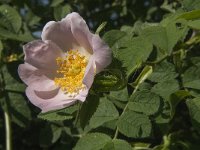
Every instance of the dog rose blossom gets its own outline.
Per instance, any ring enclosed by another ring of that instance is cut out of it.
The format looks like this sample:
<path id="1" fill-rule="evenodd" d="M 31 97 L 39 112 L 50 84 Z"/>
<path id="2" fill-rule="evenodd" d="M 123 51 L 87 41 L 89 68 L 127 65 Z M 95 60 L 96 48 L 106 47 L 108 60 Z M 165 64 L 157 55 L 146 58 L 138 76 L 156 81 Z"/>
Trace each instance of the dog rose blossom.
<path id="1" fill-rule="evenodd" d="M 95 74 L 97 74 L 110 64 L 111 60 L 111 51 L 107 44 L 97 35 L 90 32 L 88 27 L 82 17 L 77 13 L 73 12 L 58 22 L 51 21 L 46 24 L 42 32 L 42 40 L 36 40 L 24 45 L 23 49 L 25 54 L 25 63 L 19 65 L 18 72 L 21 79 L 27 86 L 26 90 L 26 94 L 31 103 L 38 107 L 44 112 L 63 108 L 73 104 L 78 100 L 84 102 L 88 94 L 88 92 L 93 82 Z"/>

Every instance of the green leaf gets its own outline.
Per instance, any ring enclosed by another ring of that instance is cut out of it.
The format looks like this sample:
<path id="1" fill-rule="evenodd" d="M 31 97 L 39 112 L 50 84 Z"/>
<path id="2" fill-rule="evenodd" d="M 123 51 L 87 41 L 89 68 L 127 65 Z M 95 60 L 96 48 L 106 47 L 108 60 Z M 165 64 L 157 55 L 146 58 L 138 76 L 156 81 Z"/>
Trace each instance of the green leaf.
<path id="1" fill-rule="evenodd" d="M 128 34 L 129 34 L 133 35 L 134 33 L 134 28 L 131 26 L 123 25 L 120 30 L 127 33 Z"/>
<path id="2" fill-rule="evenodd" d="M 198 0 L 183 0 L 182 4 L 184 5 L 182 6 L 188 10 L 199 9 L 200 9 L 200 1 Z"/>
<path id="3" fill-rule="evenodd" d="M 90 119 L 95 112 L 99 104 L 99 97 L 96 95 L 89 95 L 86 100 L 82 105 L 80 112 L 80 124 L 82 128 L 86 128 L 85 127 L 89 122 Z"/>
<path id="4" fill-rule="evenodd" d="M 108 98 L 112 100 L 121 101 L 125 102 L 128 101 L 128 96 L 129 98 L 127 88 L 124 88 L 124 89 L 117 91 L 111 91 L 109 95 L 107 95 Z"/>
<path id="5" fill-rule="evenodd" d="M 164 50 L 164 54 L 168 54 L 171 53 L 171 52 L 178 41 L 182 39 L 186 36 L 188 29 L 186 24 L 184 20 L 180 20 L 176 21 L 170 21 L 172 22 L 164 27 L 159 25 L 160 26 L 150 26 L 145 28 L 142 32 L 141 36 L 148 39 L 150 41 L 156 46 Z"/>
<path id="6" fill-rule="evenodd" d="M 126 33 L 118 30 L 112 30 L 107 32 L 106 32 L 103 37 L 103 40 L 111 47 L 120 39 L 126 35 Z"/>
<path id="7" fill-rule="evenodd" d="M 18 64 L 8 64 L 7 66 L 3 66 L 2 69 L 3 74 L 4 78 L 5 86 L 5 94 L 4 92 L 5 100 L 7 101 L 11 116 L 13 122 L 22 127 L 24 127 L 27 125 L 28 125 L 30 119 L 32 118 L 31 111 L 28 105 L 28 100 L 26 99 L 24 94 L 25 88 L 24 84 L 20 83 L 19 83 L 18 79 L 12 77 L 17 75 L 17 71 L 12 69 Z"/>
<path id="8" fill-rule="evenodd" d="M 40 133 L 39 140 L 41 146 L 46 147 L 51 145 L 57 141 L 60 137 L 62 132 L 62 128 L 61 128 L 58 126 L 52 124 L 50 125 L 51 124 L 46 124 L 46 126 L 42 129 Z"/>
<path id="9" fill-rule="evenodd" d="M 168 39 L 167 41 L 166 29 L 164 27 L 160 26 L 148 26 L 150 27 L 146 27 L 143 31 L 142 29 L 141 36 L 146 37 L 146 39 L 150 40 L 154 45 L 162 49 L 167 51 L 168 49 L 168 41 L 167 43 Z"/>
<path id="10" fill-rule="evenodd" d="M 139 66 L 144 62 L 146 61 L 150 54 L 153 48 L 152 44 L 145 38 L 140 37 L 136 37 L 136 38 L 131 39 L 123 41 L 123 39 L 121 39 L 122 41 L 121 42 L 125 42 L 121 44 L 118 50 L 118 58 L 122 61 L 123 65 L 123 67 L 126 67 L 127 69 L 127 74 L 128 76 Z"/>
<path id="11" fill-rule="evenodd" d="M 66 4 L 63 6 L 64 5 L 59 5 L 55 7 L 54 8 L 54 18 L 58 21 L 59 21 L 72 11 L 72 9 L 70 5 Z"/>
<path id="12" fill-rule="evenodd" d="M 128 110 L 130 111 L 126 111 L 119 119 L 117 123 L 118 128 L 121 133 L 128 137 L 139 138 L 149 137 L 151 133 L 152 127 L 151 123 L 149 119 L 146 115 L 142 114 L 135 113 L 134 111 Z"/>
<path id="13" fill-rule="evenodd" d="M 183 18 L 182 19 L 190 20 L 199 19 L 200 17 L 200 9 L 196 10 L 193 10 L 189 12 L 186 12 L 180 15 L 177 19 Z"/>
<path id="14" fill-rule="evenodd" d="M 200 20 L 195 20 L 193 21 L 189 21 L 188 24 L 189 27 L 196 30 L 200 30 Z"/>
<path id="15" fill-rule="evenodd" d="M 107 143 L 111 141 L 111 138 L 105 134 L 99 133 L 89 133 L 91 134 L 87 134 L 80 139 L 77 143 L 73 150 L 99 150 L 103 148 Z"/>
<path id="16" fill-rule="evenodd" d="M 191 95 L 190 94 L 188 91 L 182 90 L 180 90 L 176 92 L 171 95 L 169 101 L 171 112 L 171 119 L 173 117 L 175 113 L 176 107 L 179 103 L 187 97 Z"/>
<path id="17" fill-rule="evenodd" d="M 18 35 L 11 32 L 0 27 L 0 37 L 2 37 L 6 39 L 16 40 L 17 41 L 30 42 L 31 40 L 35 40 L 34 39 L 30 33 L 28 32 L 26 32 L 22 34 L 18 34 Z"/>
<path id="18" fill-rule="evenodd" d="M 200 81 L 200 70 L 199 66 L 193 66 L 191 67 L 185 71 L 184 75 L 183 76 L 183 83 L 184 87 L 188 88 L 199 89 L 200 89 L 200 83 L 199 85 Z"/>
<path id="19" fill-rule="evenodd" d="M 129 109 L 134 111 L 143 113 L 147 115 L 152 115 L 156 113 L 157 112 L 158 112 L 160 105 L 160 97 L 154 93 L 150 92 L 152 91 L 146 90 L 142 90 L 144 91 L 139 91 L 135 93 L 132 95 L 131 96 L 129 101 L 128 106 Z"/>
<path id="20" fill-rule="evenodd" d="M 151 91 L 157 94 L 158 95 L 159 95 L 166 100 L 169 100 L 171 94 L 177 91 L 178 89 L 179 91 L 179 84 L 177 80 L 173 79 L 171 80 L 167 80 L 163 82 L 160 82 L 154 86 L 153 87 Z"/>
<path id="21" fill-rule="evenodd" d="M 0 8 L 0 19 L 1 21 L 0 26 L 5 28 L 10 31 L 13 32 L 17 33 L 21 27 L 22 23 L 22 22 L 21 18 L 19 14 L 14 8 L 7 5 L 1 5 Z"/>
<path id="22" fill-rule="evenodd" d="M 25 17 L 25 18 L 28 25 L 29 26 L 37 25 L 38 23 L 41 19 L 40 17 L 36 16 L 28 6 L 25 7 L 28 9 L 26 16 Z"/>
<path id="23" fill-rule="evenodd" d="M 132 150 L 132 147 L 128 144 L 130 143 L 125 142 L 127 141 L 116 139 L 113 140 L 105 145 L 105 147 L 101 150 Z"/>
<path id="24" fill-rule="evenodd" d="M 78 110 L 78 106 L 77 105 L 73 105 L 71 106 L 60 110 L 43 113 L 41 113 L 38 115 L 38 119 L 39 118 L 50 121 L 59 121 L 71 119 L 73 118 L 73 115 L 72 114 L 76 111 Z"/>
<path id="25" fill-rule="evenodd" d="M 160 125 L 164 124 L 165 125 L 166 123 L 170 123 L 169 122 L 172 118 L 171 117 L 171 113 L 170 104 L 166 101 L 165 100 L 162 106 L 161 111 L 162 112 L 158 112 L 160 113 L 155 117 L 155 122 L 158 124 L 162 124 Z M 164 130 L 166 130 L 166 125 L 165 127 L 164 125 Z"/>
<path id="26" fill-rule="evenodd" d="M 154 70 L 153 68 L 153 72 L 148 78 L 148 79 L 154 82 L 163 82 L 167 80 L 171 80 L 177 77 L 178 75 L 175 70 L 175 66 L 172 64 L 168 62 L 164 61 L 155 66 Z"/>
<path id="27" fill-rule="evenodd" d="M 51 5 L 49 6 L 54 7 L 55 7 L 62 3 L 63 2 L 65 1 L 63 0 L 52 0 Z"/>
<path id="28" fill-rule="evenodd" d="M 190 99 L 186 101 L 186 103 L 188 107 L 191 119 L 194 127 L 200 131 L 200 98 L 198 97 L 199 98 Z"/>
<path id="29" fill-rule="evenodd" d="M 114 120 L 119 117 L 119 114 L 117 110 L 113 104 L 113 103 L 106 99 L 107 98 L 102 98 L 101 100 L 100 98 L 99 106 L 98 106 L 96 111 L 91 118 L 89 122 L 89 126 L 93 128 L 96 128 L 100 126 L 106 122 L 113 120 Z"/>

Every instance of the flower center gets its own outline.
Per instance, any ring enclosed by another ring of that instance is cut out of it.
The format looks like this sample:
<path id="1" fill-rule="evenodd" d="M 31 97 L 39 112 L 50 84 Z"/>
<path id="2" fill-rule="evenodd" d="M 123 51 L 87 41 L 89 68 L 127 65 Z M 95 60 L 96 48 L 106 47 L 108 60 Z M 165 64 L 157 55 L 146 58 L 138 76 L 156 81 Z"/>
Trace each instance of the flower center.
<path id="1" fill-rule="evenodd" d="M 78 51 L 79 50 L 72 50 L 68 51 L 66 58 L 64 58 L 58 57 L 56 60 L 58 67 L 57 73 L 61 75 L 61 77 L 56 77 L 54 80 L 55 84 L 61 87 L 61 89 L 65 92 L 70 93 L 68 94 L 78 93 L 81 89 L 85 88 L 85 87 L 82 82 L 87 64 L 87 60 L 86 60 L 85 56 L 81 55 Z"/>

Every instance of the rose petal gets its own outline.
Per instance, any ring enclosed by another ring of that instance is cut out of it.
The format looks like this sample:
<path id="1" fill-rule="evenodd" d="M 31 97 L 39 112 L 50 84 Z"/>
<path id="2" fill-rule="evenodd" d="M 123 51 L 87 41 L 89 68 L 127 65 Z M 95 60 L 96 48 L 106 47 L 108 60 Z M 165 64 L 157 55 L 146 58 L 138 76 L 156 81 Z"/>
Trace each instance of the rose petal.
<path id="1" fill-rule="evenodd" d="M 27 63 L 23 64 L 20 64 L 18 68 L 18 72 L 19 76 L 24 83 L 28 85 L 35 81 L 36 80 L 38 80 L 43 74 L 41 71 L 31 65 Z"/>
<path id="2" fill-rule="evenodd" d="M 94 35 L 92 39 L 92 43 L 93 53 L 94 51 L 93 56 L 95 61 L 96 67 L 96 73 L 99 73 L 100 72 L 111 63 L 112 59 L 112 55 L 111 50 L 107 44 L 97 35 Z"/>
<path id="3" fill-rule="evenodd" d="M 71 29 L 71 27 L 69 19 L 67 17 L 63 19 L 62 20 L 57 22 L 53 21 L 48 22 L 43 29 L 42 34 L 42 40 L 50 40 L 57 44 L 63 51 L 65 51 L 69 50 L 73 48 L 73 45 L 78 45 L 75 39 L 72 34 Z"/>
<path id="4" fill-rule="evenodd" d="M 50 41 L 45 41 L 38 40 L 31 42 L 27 44 L 23 47 L 25 55 L 25 62 L 29 63 L 30 64 L 39 69 L 48 70 L 53 71 L 51 70 L 55 71 L 57 67 L 56 62 L 56 58 L 59 57 L 64 57 L 64 54 L 56 44 Z"/>
<path id="5" fill-rule="evenodd" d="M 67 18 L 70 18 L 71 22 L 71 28 L 73 36 L 76 38 L 77 42 L 93 55 L 96 63 L 96 73 L 98 73 L 111 63 L 112 58 L 111 57 L 111 50 L 105 42 L 97 35 L 91 33 L 86 23 L 81 16 L 77 13 L 72 13 L 68 15 Z"/>
<path id="6" fill-rule="evenodd" d="M 33 104 L 38 107 L 43 111 L 41 112 L 45 112 L 53 110 L 61 109 L 68 106 L 72 105 L 77 100 L 75 100 L 71 98 L 67 95 L 65 94 L 60 90 L 57 91 L 57 93 L 54 91 L 58 89 L 56 89 L 51 91 L 47 91 L 44 93 L 46 94 L 41 97 L 40 97 L 42 93 L 39 94 L 30 86 L 29 85 L 26 89 L 26 94 L 28 98 L 31 102 Z M 57 94 L 50 98 L 49 97 L 48 95 L 54 95 L 51 93 L 56 93 Z M 47 97 L 44 96 L 46 95 Z"/>
<path id="7" fill-rule="evenodd" d="M 87 66 L 85 72 L 83 80 L 83 84 L 86 85 L 87 89 L 91 89 L 90 88 L 94 80 L 95 73 L 95 69 L 94 58 L 95 57 L 91 56 Z"/>
<path id="8" fill-rule="evenodd" d="M 39 80 L 36 80 L 29 85 L 30 87 L 31 85 L 31 88 L 38 92 L 40 92 L 51 91 L 59 88 L 60 87 L 56 86 L 55 82 L 52 80 L 48 78 L 44 75 L 41 75 L 43 76 L 39 76 L 41 77 L 37 79 Z"/>
<path id="9" fill-rule="evenodd" d="M 74 37 L 79 44 L 81 46 L 82 46 L 91 54 L 93 53 L 92 48 L 90 42 L 92 40 L 93 34 L 90 32 L 88 27 L 84 19 L 77 13 L 74 12 L 70 14 L 65 18 L 68 18 L 71 22 L 71 30 Z"/>
<path id="10" fill-rule="evenodd" d="M 80 92 L 74 99 L 76 99 L 82 102 L 84 102 L 85 101 L 89 91 L 89 89 L 87 88 L 81 91 Z"/>

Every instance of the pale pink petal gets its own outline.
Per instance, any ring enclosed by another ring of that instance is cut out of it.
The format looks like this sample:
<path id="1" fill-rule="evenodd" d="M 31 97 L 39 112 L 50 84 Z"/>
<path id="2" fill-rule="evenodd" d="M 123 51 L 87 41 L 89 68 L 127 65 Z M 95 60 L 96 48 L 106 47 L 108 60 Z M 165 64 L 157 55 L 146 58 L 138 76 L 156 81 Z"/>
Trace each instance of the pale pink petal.
<path id="1" fill-rule="evenodd" d="M 91 89 L 90 88 L 94 80 L 95 72 L 95 67 L 94 58 L 95 57 L 91 56 L 86 68 L 83 80 L 83 84 L 86 85 L 87 89 Z"/>
<path id="2" fill-rule="evenodd" d="M 84 47 L 88 52 L 92 54 L 93 53 L 92 48 L 90 42 L 92 40 L 93 34 L 90 32 L 88 27 L 84 19 L 77 13 L 74 12 L 70 14 L 65 18 L 68 18 L 70 20 L 71 24 L 71 30 L 73 35 L 79 44 L 79 45 Z"/>
<path id="3" fill-rule="evenodd" d="M 67 17 L 63 19 L 62 20 L 57 22 L 53 21 L 48 22 L 43 29 L 42 34 L 42 40 L 50 40 L 57 44 L 63 51 L 68 51 L 68 50 L 73 48 L 73 45 L 78 45 L 72 34 L 71 29 L 71 27 L 69 19 Z"/>
<path id="4" fill-rule="evenodd" d="M 89 91 L 90 90 L 86 87 L 87 88 L 79 92 L 79 94 L 73 99 L 76 99 L 82 102 L 84 102 L 85 101 Z"/>
<path id="5" fill-rule="evenodd" d="M 25 55 L 25 62 L 26 62 L 39 69 L 47 70 L 51 70 L 51 71 L 56 69 L 57 67 L 56 62 L 56 58 L 59 57 L 63 57 L 64 55 L 64 54 L 58 46 L 54 43 L 50 41 L 46 41 L 36 40 L 27 44 L 23 47 Z"/>
<path id="6" fill-rule="evenodd" d="M 99 73 L 100 72 L 111 63 L 112 59 L 112 55 L 111 50 L 107 44 L 97 35 L 94 35 L 92 39 L 93 56 L 95 61 L 96 67 L 96 73 Z"/>
<path id="7" fill-rule="evenodd" d="M 81 16 L 77 13 L 72 13 L 68 15 L 67 18 L 70 18 L 71 22 L 71 28 L 73 36 L 75 37 L 78 43 L 82 46 L 88 51 L 92 54 L 94 55 L 94 57 L 96 65 L 96 73 L 98 73 L 111 63 L 112 58 L 111 57 L 111 50 L 108 46 L 99 36 L 99 35 L 92 34 L 89 30 L 89 29 L 86 23 Z"/>
<path id="8" fill-rule="evenodd" d="M 57 89 L 50 91 L 42 92 L 41 91 L 39 95 L 37 90 L 36 92 L 32 87 L 33 86 L 28 86 L 26 90 L 26 94 L 28 98 L 31 102 L 33 104 L 38 107 L 43 111 L 41 112 L 45 112 L 53 110 L 61 109 L 71 105 L 77 101 L 71 98 L 67 95 L 63 93 L 59 88 L 59 90 Z M 52 95 L 51 97 L 48 95 Z"/>
<path id="9" fill-rule="evenodd" d="M 41 92 L 51 91 L 59 88 L 60 87 L 56 86 L 55 82 L 44 75 L 42 75 L 42 76 L 30 84 L 29 86 L 36 91 Z"/>
<path id="10" fill-rule="evenodd" d="M 19 76 L 24 83 L 28 85 L 30 84 L 36 80 L 37 80 L 44 74 L 40 71 L 42 70 L 39 70 L 31 65 L 27 63 L 23 64 L 20 64 L 18 68 L 18 72 Z"/>

